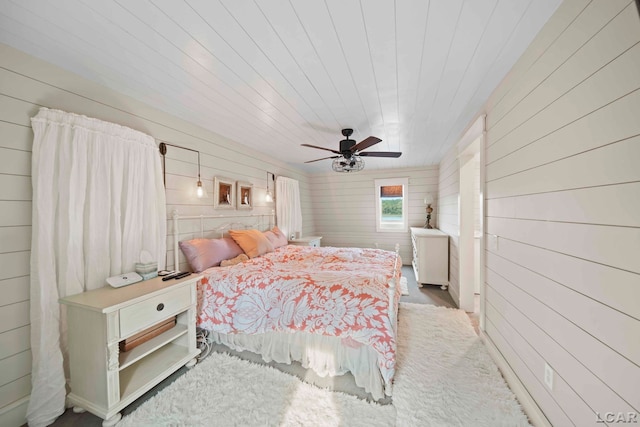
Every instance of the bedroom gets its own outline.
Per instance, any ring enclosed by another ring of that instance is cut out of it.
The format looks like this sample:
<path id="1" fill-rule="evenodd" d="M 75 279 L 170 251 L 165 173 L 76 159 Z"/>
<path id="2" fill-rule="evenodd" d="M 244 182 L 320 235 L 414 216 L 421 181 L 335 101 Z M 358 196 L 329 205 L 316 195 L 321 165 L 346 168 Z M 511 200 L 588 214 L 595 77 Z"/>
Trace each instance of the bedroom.
<path id="1" fill-rule="evenodd" d="M 368 162 L 364 171 L 351 175 L 331 172 L 328 160 L 309 173 L 301 163 L 319 157 L 314 149 L 298 147 L 304 142 L 336 149 L 341 126 L 334 126 L 335 135 L 308 127 L 289 137 L 284 131 L 274 140 L 274 153 L 289 150 L 301 155 L 295 164 L 247 147 L 184 119 L 193 111 L 166 113 L 168 99 L 127 89 L 111 90 L 111 85 L 126 84 L 126 80 L 95 82 L 78 74 L 92 75 L 98 65 L 32 43 L 54 43 L 65 32 L 62 27 L 51 28 L 50 41 L 39 39 L 36 30 L 24 36 L 20 26 L 35 3 L 3 2 L 0 93 L 0 173 L 2 197 L 0 272 L 0 425 L 22 425 L 30 392 L 29 267 L 31 240 L 31 145 L 33 141 L 30 120 L 42 106 L 78 113 L 137 129 L 159 139 L 202 152 L 202 179 L 210 198 L 199 201 L 191 194 L 198 173 L 195 154 L 182 150 L 168 150 L 167 211 L 176 208 L 185 216 L 212 212 L 213 179 L 217 176 L 254 183 L 255 213 L 272 210 L 264 201 L 270 173 L 299 180 L 302 198 L 303 236 L 322 235 L 322 246 L 370 246 L 375 242 L 389 248 L 399 237 L 372 232 L 374 216 L 361 208 L 362 197 L 373 197 L 373 179 L 409 177 L 410 225 L 421 226 L 425 221 L 423 199 L 427 191 L 437 196 L 432 224 L 450 235 L 450 293 L 458 300 L 458 178 L 457 143 L 476 116 L 486 114 L 486 195 L 485 232 L 496 240 L 486 242 L 484 332 L 487 346 L 534 423 L 558 425 L 595 425 L 598 413 L 640 411 L 637 388 L 640 382 L 639 313 L 639 221 L 638 128 L 640 60 L 640 21 L 633 1 L 569 0 L 561 4 L 515 63 L 505 79 L 500 76 L 481 101 L 460 115 L 467 118 L 449 136 L 450 148 L 421 166 L 400 166 L 410 159 L 405 148 L 401 159 L 381 159 L 389 169 L 378 169 Z M 405 263 L 411 260 L 410 236 L 401 235 L 401 255 Z M 544 383 L 545 362 L 557 373 L 552 391 Z M 73 39 L 75 52 L 90 55 L 81 39 Z M 325 142 L 306 141 L 300 135 L 315 135 Z M 536 2 L 516 2 L 520 7 L 536 9 Z M 370 128 L 357 140 L 379 133 Z M 229 117 L 224 107 L 217 107 L 216 114 Z M 341 25 L 353 25 L 347 14 Z M 30 22 L 32 30 L 44 21 Z M 242 123 L 231 122 L 237 132 Z M 488 2 L 489 8 L 505 2 Z M 227 110 L 239 115 L 236 106 Z M 361 216 L 369 223 L 359 225 Z M 398 149 L 384 146 L 381 151 Z M 361 122 L 342 125 L 361 126 Z"/>

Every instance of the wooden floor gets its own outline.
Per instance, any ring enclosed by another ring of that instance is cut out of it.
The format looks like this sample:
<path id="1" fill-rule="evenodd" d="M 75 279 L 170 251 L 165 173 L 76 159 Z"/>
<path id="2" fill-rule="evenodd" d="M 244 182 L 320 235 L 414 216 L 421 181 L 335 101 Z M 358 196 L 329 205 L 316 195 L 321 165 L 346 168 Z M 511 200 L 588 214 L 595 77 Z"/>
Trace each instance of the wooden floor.
<path id="1" fill-rule="evenodd" d="M 307 382 L 313 383 L 321 387 L 328 387 L 364 398 L 371 398 L 368 394 L 355 385 L 353 378 L 350 374 L 335 378 L 323 378 L 318 376 L 312 371 L 305 369 L 297 363 L 289 365 L 271 362 L 266 363 L 258 356 L 248 352 L 237 353 L 222 346 L 217 346 L 214 351 L 226 351 L 256 363 L 265 364 L 299 377 Z M 402 296 L 400 301 L 421 304 L 428 304 L 453 308 L 457 307 L 447 290 L 441 290 L 439 286 L 424 285 L 421 289 L 417 285 L 412 268 L 405 265 L 402 270 L 403 277 L 407 277 L 409 296 Z M 75 414 L 70 408 L 51 425 L 57 427 L 97 427 L 102 425 L 102 419 L 90 413 Z M 123 417 L 132 412 L 141 404 L 170 384 L 177 378 L 186 372 L 184 366 L 122 411 Z M 470 317 L 477 332 L 477 317 L 471 313 Z M 381 403 L 390 403 L 390 399 Z"/>
<path id="2" fill-rule="evenodd" d="M 403 277 L 407 278 L 409 294 L 408 296 L 402 296 L 400 301 L 405 302 L 423 304 L 427 304 L 452 308 L 458 308 L 447 290 L 442 290 L 439 285 L 425 285 L 421 288 L 418 287 L 413 270 L 410 266 L 403 266 L 402 271 Z"/>
<path id="3" fill-rule="evenodd" d="M 428 304 L 453 308 L 458 308 L 448 291 L 440 289 L 440 286 L 424 285 L 421 289 L 417 285 L 412 268 L 409 266 L 404 266 L 402 270 L 403 277 L 407 277 L 409 294 L 408 296 L 402 296 L 401 302 L 406 302 L 424 304 Z M 479 334 L 479 315 L 477 312 L 479 309 L 479 295 L 476 295 L 476 303 L 475 305 L 476 313 L 467 313 L 474 328 L 477 334 Z"/>

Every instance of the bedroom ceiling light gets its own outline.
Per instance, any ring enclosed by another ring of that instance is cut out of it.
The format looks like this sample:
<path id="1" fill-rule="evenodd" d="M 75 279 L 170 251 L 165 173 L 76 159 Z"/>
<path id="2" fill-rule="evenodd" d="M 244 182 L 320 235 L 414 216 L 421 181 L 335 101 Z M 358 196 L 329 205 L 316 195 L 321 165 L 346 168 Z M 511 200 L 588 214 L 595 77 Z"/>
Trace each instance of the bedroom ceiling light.
<path id="1" fill-rule="evenodd" d="M 196 196 L 199 198 L 207 198 L 207 192 L 202 184 L 201 177 L 200 152 L 192 149 L 179 146 L 164 142 L 159 143 L 159 149 L 161 154 L 163 158 L 163 179 L 166 187 L 166 171 L 165 164 L 166 160 L 165 156 L 167 151 L 167 146 L 169 146 L 193 152 L 197 153 L 198 159 L 198 178 L 196 186 Z"/>
<path id="2" fill-rule="evenodd" d="M 269 203 L 273 202 L 274 199 L 273 194 L 270 189 L 269 182 L 270 175 L 275 182 L 275 175 L 272 173 L 267 171 L 267 188 L 265 198 L 265 202 Z"/>
<path id="3" fill-rule="evenodd" d="M 392 152 L 388 151 L 382 152 L 362 151 L 382 141 L 381 139 L 373 136 L 366 138 L 358 143 L 350 137 L 354 130 L 350 128 L 346 128 L 341 131 L 345 139 L 341 140 L 339 146 L 339 150 L 335 150 L 315 145 L 307 144 L 300 144 L 302 146 L 329 151 L 338 155 L 307 161 L 304 163 L 312 163 L 323 160 L 332 159 L 332 169 L 336 172 L 356 172 L 362 170 L 365 164 L 361 157 L 372 157 L 397 158 L 401 156 L 402 152 Z"/>
<path id="4" fill-rule="evenodd" d="M 364 169 L 365 163 L 363 159 L 358 155 L 353 155 L 348 159 L 343 157 L 339 158 L 333 160 L 332 165 L 333 171 L 345 173 L 356 172 L 360 171 Z"/>

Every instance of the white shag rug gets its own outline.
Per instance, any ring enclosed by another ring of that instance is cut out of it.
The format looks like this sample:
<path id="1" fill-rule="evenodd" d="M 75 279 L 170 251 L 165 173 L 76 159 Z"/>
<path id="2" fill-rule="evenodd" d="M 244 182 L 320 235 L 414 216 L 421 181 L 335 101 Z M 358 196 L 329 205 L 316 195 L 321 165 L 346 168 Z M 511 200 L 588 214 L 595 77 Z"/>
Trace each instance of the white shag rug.
<path id="1" fill-rule="evenodd" d="M 198 365 L 142 405 L 135 411 L 121 420 L 117 427 L 164 426 L 305 426 L 392 426 L 395 421 L 395 409 L 389 405 L 385 407 L 364 401 L 343 393 L 330 392 L 302 382 L 296 377 L 280 372 L 274 368 L 245 361 L 233 356 L 214 352 Z"/>
<path id="2" fill-rule="evenodd" d="M 397 426 L 436 426 L 513 427 L 530 426 L 527 418 L 516 399 L 504 380 L 481 340 L 476 334 L 466 313 L 461 310 L 420 304 L 400 303 L 398 331 L 397 368 L 394 382 L 393 403 L 397 412 Z"/>
<path id="3" fill-rule="evenodd" d="M 142 405 L 119 423 L 118 427 L 159 426 L 445 426 L 503 426 L 508 427 L 529 426 L 527 419 L 471 325 L 467 315 L 463 311 L 419 304 L 400 303 L 398 361 L 392 405 L 380 405 L 363 401 L 347 394 L 320 389 L 270 367 L 254 364 L 225 354 L 213 353 L 202 362 Z"/>

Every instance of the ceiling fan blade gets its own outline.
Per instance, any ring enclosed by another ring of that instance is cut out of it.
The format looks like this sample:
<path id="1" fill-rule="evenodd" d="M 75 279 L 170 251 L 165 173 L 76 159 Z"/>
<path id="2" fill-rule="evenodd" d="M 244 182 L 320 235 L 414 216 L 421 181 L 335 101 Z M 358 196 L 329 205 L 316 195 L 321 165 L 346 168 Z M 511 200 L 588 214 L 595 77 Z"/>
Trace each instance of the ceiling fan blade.
<path id="1" fill-rule="evenodd" d="M 332 157 L 327 157 L 313 160 L 304 162 L 306 163 L 310 163 L 322 160 L 331 159 L 335 159 L 343 156 L 330 156 Z"/>
<path id="2" fill-rule="evenodd" d="M 308 144 L 301 144 L 301 146 L 309 147 L 329 151 L 336 154 L 342 154 L 338 151 L 334 150 L 319 146 L 312 145 Z"/>
<path id="3" fill-rule="evenodd" d="M 358 154 L 359 156 L 380 157 L 385 157 L 396 158 L 400 157 L 402 153 L 400 152 L 362 152 Z"/>
<path id="4" fill-rule="evenodd" d="M 363 140 L 351 148 L 351 152 L 361 151 L 378 143 L 382 141 L 382 140 L 376 137 L 372 136 L 369 137 Z"/>

